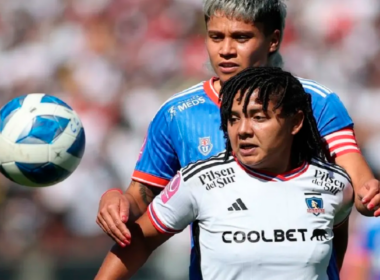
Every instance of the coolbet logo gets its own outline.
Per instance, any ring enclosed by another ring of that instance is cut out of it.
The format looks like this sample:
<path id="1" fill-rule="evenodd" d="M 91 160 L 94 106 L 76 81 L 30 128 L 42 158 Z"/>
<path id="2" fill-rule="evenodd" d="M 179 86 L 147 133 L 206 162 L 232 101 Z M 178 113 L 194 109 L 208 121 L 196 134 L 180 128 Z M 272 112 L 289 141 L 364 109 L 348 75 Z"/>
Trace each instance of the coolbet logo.
<path id="1" fill-rule="evenodd" d="M 205 98 L 201 96 L 196 96 L 183 102 L 179 105 L 178 104 L 177 109 L 181 112 L 187 109 L 198 105 L 201 104 L 205 103 Z"/>
<path id="2" fill-rule="evenodd" d="M 315 179 L 313 179 L 312 183 L 313 183 L 324 188 L 325 191 L 328 191 L 335 195 L 339 192 L 343 190 L 344 186 L 344 183 L 340 182 L 340 181 L 333 178 L 329 175 L 329 173 L 321 171 L 322 170 L 316 170 L 314 175 Z"/>
<path id="3" fill-rule="evenodd" d="M 161 199 L 165 205 L 168 201 L 169 201 L 172 196 L 176 193 L 179 188 L 181 179 L 179 172 L 170 182 L 165 188 L 163 192 L 161 194 Z"/>
<path id="4" fill-rule="evenodd" d="M 199 143 L 198 150 L 205 156 L 207 156 L 211 151 L 213 147 L 213 143 L 212 145 L 210 137 L 202 137 L 204 138 L 199 138 Z"/>
<path id="5" fill-rule="evenodd" d="M 231 232 L 233 231 L 226 231 L 222 233 L 222 241 L 225 243 L 242 243 L 249 242 L 247 243 L 269 242 L 267 243 L 276 242 L 305 242 L 309 240 L 313 241 L 323 241 L 329 238 L 327 231 L 323 229 L 314 229 L 310 236 L 308 229 L 291 229 L 285 230 L 279 229 L 275 229 L 273 231 L 253 230 L 248 232 L 240 231 Z"/>
<path id="6" fill-rule="evenodd" d="M 234 169 L 231 166 L 230 168 L 218 170 L 219 171 L 213 171 L 211 170 L 203 174 L 198 177 L 203 186 L 206 186 L 206 190 L 210 190 L 214 188 L 222 188 L 229 184 L 234 183 L 235 181 L 235 177 L 236 177 Z"/>

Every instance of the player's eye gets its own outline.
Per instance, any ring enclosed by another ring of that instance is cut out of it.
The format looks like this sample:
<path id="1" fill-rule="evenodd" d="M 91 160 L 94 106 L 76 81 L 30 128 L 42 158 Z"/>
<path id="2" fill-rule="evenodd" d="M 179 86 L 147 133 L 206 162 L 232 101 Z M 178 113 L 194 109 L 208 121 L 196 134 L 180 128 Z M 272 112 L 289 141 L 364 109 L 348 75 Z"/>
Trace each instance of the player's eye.
<path id="1" fill-rule="evenodd" d="M 255 121 L 259 121 L 259 122 L 263 121 L 267 119 L 266 116 L 262 115 L 254 115 L 253 118 Z"/>
<path id="2" fill-rule="evenodd" d="M 240 43 L 243 43 L 249 40 L 249 37 L 242 35 L 240 36 L 238 36 L 234 39 Z"/>
<path id="3" fill-rule="evenodd" d="M 229 121 L 231 125 L 237 122 L 238 120 L 238 118 L 233 116 L 229 118 Z"/>
<path id="4" fill-rule="evenodd" d="M 209 38 L 216 42 L 218 42 L 222 40 L 223 40 L 223 36 L 216 34 L 211 34 L 210 33 Z"/>

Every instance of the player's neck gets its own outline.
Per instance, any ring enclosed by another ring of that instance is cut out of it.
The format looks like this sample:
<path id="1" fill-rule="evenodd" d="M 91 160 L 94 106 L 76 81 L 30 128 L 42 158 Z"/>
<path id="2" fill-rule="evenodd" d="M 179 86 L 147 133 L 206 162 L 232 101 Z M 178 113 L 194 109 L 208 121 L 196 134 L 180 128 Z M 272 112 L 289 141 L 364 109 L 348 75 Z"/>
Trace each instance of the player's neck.
<path id="1" fill-rule="evenodd" d="M 263 173 L 267 173 L 275 175 L 279 175 L 287 173 L 298 167 L 291 166 L 293 165 L 289 162 L 289 164 L 286 164 L 278 165 L 278 163 L 275 165 L 270 167 L 264 168 L 259 168 L 255 170 L 258 172 Z M 254 169 L 256 168 L 251 168 Z"/>
<path id="2" fill-rule="evenodd" d="M 286 161 L 280 160 L 273 160 L 273 164 L 268 163 L 265 167 L 261 166 L 252 166 L 246 165 L 241 161 L 234 155 L 236 161 L 237 160 L 239 164 L 245 167 L 245 168 L 253 170 L 259 173 L 268 174 L 272 176 L 274 176 L 286 174 L 295 170 L 301 167 L 306 163 L 304 162 L 300 164 L 294 163 L 293 164 L 291 159 L 290 158 L 287 164 Z"/>
<path id="3" fill-rule="evenodd" d="M 213 86 L 215 91 L 219 94 L 221 89 L 222 84 L 221 83 L 220 79 L 215 79 L 213 82 Z"/>

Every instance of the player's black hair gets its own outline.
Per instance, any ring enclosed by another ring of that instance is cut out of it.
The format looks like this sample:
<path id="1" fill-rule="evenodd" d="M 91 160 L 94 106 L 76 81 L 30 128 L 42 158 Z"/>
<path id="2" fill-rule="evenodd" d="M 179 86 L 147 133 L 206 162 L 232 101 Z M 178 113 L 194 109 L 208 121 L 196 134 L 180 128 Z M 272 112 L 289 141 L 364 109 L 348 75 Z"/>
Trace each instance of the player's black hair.
<path id="1" fill-rule="evenodd" d="M 301 83 L 290 73 L 276 67 L 251 67 L 244 70 L 231 78 L 223 84 L 220 94 L 221 107 L 220 111 L 221 115 L 221 129 L 223 130 L 226 141 L 226 159 L 230 156 L 232 150 L 227 130 L 228 123 L 231 117 L 231 111 L 234 99 L 239 93 L 238 100 L 243 102 L 243 113 L 247 115 L 247 107 L 251 96 L 255 90 L 259 90 L 258 95 L 258 101 L 262 104 L 264 112 L 267 112 L 269 101 L 273 101 L 275 105 L 274 109 L 282 109 L 281 113 L 284 117 L 291 116 L 300 111 L 304 113 L 304 120 L 302 128 L 294 137 L 292 148 L 292 164 L 298 166 L 304 161 L 310 161 L 314 156 L 325 161 L 325 157 L 323 145 L 312 110 L 311 99 L 311 95 L 305 92 Z"/>

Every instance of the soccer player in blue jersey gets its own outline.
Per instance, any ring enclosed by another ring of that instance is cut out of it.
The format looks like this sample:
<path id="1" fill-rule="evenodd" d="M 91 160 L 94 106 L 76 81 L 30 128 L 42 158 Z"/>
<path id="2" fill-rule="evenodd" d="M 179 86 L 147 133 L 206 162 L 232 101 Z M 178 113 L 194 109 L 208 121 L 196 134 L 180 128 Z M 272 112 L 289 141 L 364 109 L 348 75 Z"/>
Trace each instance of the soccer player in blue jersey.
<path id="1" fill-rule="evenodd" d="M 220 123 L 218 94 L 224 81 L 250 66 L 283 66 L 279 50 L 283 34 L 286 12 L 285 5 L 279 0 L 256 1 L 252 0 L 205 0 L 204 11 L 207 30 L 206 45 L 212 66 L 217 76 L 173 96 L 161 107 L 151 123 L 136 166 L 130 186 L 124 194 L 119 190 L 108 191 L 101 198 L 97 220 L 100 227 L 122 246 L 129 245 L 131 238 L 130 225 L 146 211 L 148 205 L 176 173 L 182 167 L 190 163 L 216 154 L 224 149 L 223 132 L 219 129 Z M 374 211 L 380 202 L 379 185 L 358 148 L 353 129 L 353 122 L 336 94 L 325 87 L 313 81 L 299 78 L 306 92 L 312 94 L 312 106 L 319 131 L 326 144 L 330 160 L 344 168 L 352 179 L 356 194 L 355 205 L 359 212 L 365 215 L 380 215 L 380 210 Z M 339 244 L 334 244 L 341 264 L 346 244 L 348 223 L 340 227 L 342 236 Z M 321 178 L 317 180 L 333 192 L 339 191 L 338 187 L 329 183 L 329 178 Z M 192 249 L 192 267 L 197 261 L 197 256 Z M 194 271 L 190 269 L 192 276 Z"/>

